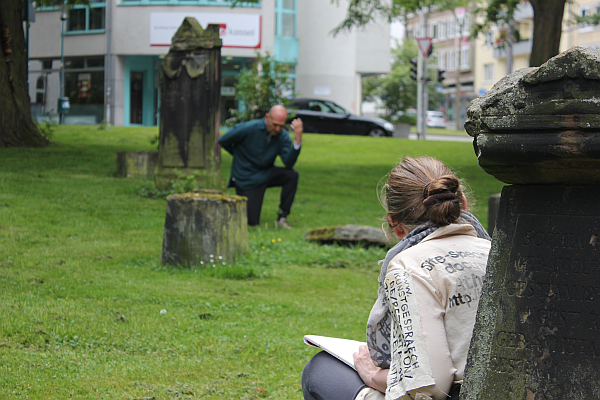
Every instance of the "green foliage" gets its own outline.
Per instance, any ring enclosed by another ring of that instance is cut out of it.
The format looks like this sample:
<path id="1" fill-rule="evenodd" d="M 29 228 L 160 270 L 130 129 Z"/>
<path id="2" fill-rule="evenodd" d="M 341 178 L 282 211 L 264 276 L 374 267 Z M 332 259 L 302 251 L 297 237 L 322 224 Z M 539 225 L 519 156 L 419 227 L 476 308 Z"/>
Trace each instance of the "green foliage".
<path id="1" fill-rule="evenodd" d="M 586 16 L 577 15 L 576 14 L 570 22 L 573 24 L 580 25 L 589 25 L 596 26 L 600 25 L 600 13 L 593 13 L 595 14 L 585 15 Z"/>
<path id="2" fill-rule="evenodd" d="M 54 121 L 50 119 L 46 119 L 39 123 L 35 122 L 38 129 L 42 136 L 49 140 L 52 140 L 54 133 L 54 132 L 58 125 Z"/>
<path id="3" fill-rule="evenodd" d="M 0 289 L 3 315 L 0 321 L 0 400 L 126 399 L 302 399 L 299 381 L 305 363 L 317 352 L 302 343 L 302 336 L 309 333 L 364 340 L 365 323 L 377 292 L 378 262 L 386 252 L 376 248 L 322 246 L 303 240 L 308 228 L 348 224 L 380 226 L 383 214 L 375 193 L 378 182 L 403 155 L 432 155 L 447 163 L 470 184 L 479 206 L 474 213 L 486 224 L 488 195 L 499 192 L 502 184 L 480 169 L 471 143 L 421 141 L 341 135 L 309 134 L 296 167 L 302 177 L 290 219 L 294 231 L 274 228 L 280 190 L 270 189 L 266 191 L 261 226 L 249 228 L 249 252 L 236 257 L 235 263 L 216 262 L 202 269 L 184 269 L 161 265 L 160 258 L 165 219 L 166 201 L 143 198 L 135 193 L 140 184 L 151 185 L 147 178 L 114 178 L 115 156 L 117 151 L 152 150 L 149 140 L 158 128 L 116 127 L 100 132 L 95 126 L 57 126 L 53 146 L 39 149 L 0 148 Z M 228 176 L 233 157 L 222 153 L 222 176 Z"/>
<path id="4" fill-rule="evenodd" d="M 190 174 L 183 173 L 176 169 L 174 171 L 177 175 L 177 179 L 171 180 L 171 186 L 176 193 L 187 193 L 197 189 L 201 189 L 200 178 L 201 174 L 199 170 L 195 170 Z"/>
<path id="5" fill-rule="evenodd" d="M 395 20 L 406 21 L 407 15 L 413 13 L 430 6 L 435 6 L 439 11 L 456 9 L 458 7 L 465 7 L 472 1 L 466 0 L 392 0 L 391 2 L 384 0 L 349 0 L 346 18 L 335 28 L 331 31 L 334 35 L 339 33 L 363 26 L 381 19 L 389 21 Z M 329 0 L 333 3 L 340 5 L 340 0 Z"/>
<path id="6" fill-rule="evenodd" d="M 280 104 L 286 106 L 289 104 L 289 98 L 294 95 L 293 80 L 288 77 L 289 65 L 287 64 L 278 62 L 268 54 L 265 57 L 257 53 L 257 62 L 249 69 L 243 70 L 239 76 L 238 81 L 235 85 L 236 91 L 236 99 L 240 100 L 244 105 L 244 110 L 231 109 L 232 117 L 227 120 L 225 124 L 229 127 L 239 123 L 261 118 L 268 112 L 273 105 Z"/>
<path id="7" fill-rule="evenodd" d="M 368 101 L 373 101 L 377 98 L 381 100 L 385 107 L 385 118 L 397 122 L 405 122 L 403 121 L 395 121 L 394 118 L 399 118 L 408 108 L 416 108 L 417 98 L 417 82 L 411 79 L 411 69 L 410 59 L 418 56 L 418 50 L 417 45 L 412 41 L 408 40 L 393 50 L 394 60 L 390 74 L 371 77 L 363 79 L 363 98 Z M 429 101 L 433 104 L 442 97 L 433 84 L 428 84 L 427 89 L 429 93 Z M 412 120 L 412 118 L 407 116 L 404 120 Z"/>
<path id="8" fill-rule="evenodd" d="M 104 118 L 98 126 L 98 130 L 107 130 L 109 125 L 107 120 L 105 119 Z"/>
<path id="9" fill-rule="evenodd" d="M 161 190 L 156 187 L 154 181 L 145 181 L 138 187 L 137 187 L 135 191 L 140 197 L 152 199 L 165 199 L 167 196 L 178 193 L 172 188 L 165 190 Z"/>

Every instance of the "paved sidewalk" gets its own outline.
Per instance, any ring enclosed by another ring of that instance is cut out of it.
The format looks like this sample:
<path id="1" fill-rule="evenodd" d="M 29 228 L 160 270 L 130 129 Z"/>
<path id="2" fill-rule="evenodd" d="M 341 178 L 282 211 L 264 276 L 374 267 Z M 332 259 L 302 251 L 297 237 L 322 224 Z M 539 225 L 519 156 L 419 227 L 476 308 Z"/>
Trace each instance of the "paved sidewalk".
<path id="1" fill-rule="evenodd" d="M 473 141 L 473 137 L 467 136 L 456 136 L 444 135 L 426 134 L 426 140 L 437 141 L 454 141 L 467 142 L 471 142 Z M 409 139 L 413 140 L 417 140 L 417 134 L 415 133 L 410 133 L 409 135 Z"/>

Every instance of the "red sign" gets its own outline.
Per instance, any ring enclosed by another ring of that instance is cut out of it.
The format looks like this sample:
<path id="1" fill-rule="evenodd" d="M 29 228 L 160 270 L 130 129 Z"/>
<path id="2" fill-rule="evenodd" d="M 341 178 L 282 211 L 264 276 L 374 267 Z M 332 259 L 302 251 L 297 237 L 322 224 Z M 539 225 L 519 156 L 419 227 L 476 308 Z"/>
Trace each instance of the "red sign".
<path id="1" fill-rule="evenodd" d="M 432 44 L 432 38 L 428 37 L 423 37 L 425 38 L 416 38 L 417 44 L 421 53 L 423 57 L 427 57 L 428 54 Z"/>

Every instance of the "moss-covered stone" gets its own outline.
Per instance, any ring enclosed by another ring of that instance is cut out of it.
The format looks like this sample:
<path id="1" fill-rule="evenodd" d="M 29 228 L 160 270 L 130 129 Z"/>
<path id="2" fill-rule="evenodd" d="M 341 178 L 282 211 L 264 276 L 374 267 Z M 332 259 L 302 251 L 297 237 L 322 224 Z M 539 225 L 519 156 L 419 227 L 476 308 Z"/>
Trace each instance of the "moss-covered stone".
<path id="1" fill-rule="evenodd" d="M 167 198 L 167 205 L 162 253 L 161 259 L 163 263 L 187 266 L 192 268 L 213 265 L 222 267 L 222 263 L 229 263 L 234 261 L 236 254 L 248 252 L 248 238 L 246 204 L 246 197 L 227 195 L 222 192 L 214 190 L 199 190 L 189 193 L 172 195 Z"/>
<path id="2" fill-rule="evenodd" d="M 148 178 L 153 177 L 157 163 L 158 155 L 158 151 L 129 151 L 125 152 L 117 152 L 116 163 L 116 171 L 115 175 L 118 177 L 144 177 Z"/>
<path id="3" fill-rule="evenodd" d="M 465 128 L 474 139 L 474 143 L 479 163 L 484 170 L 505 183 L 518 184 L 543 184 L 594 185 L 600 183 L 600 50 L 575 47 L 549 60 L 538 68 L 528 68 L 517 71 L 499 81 L 487 94 L 472 101 L 468 110 Z"/>
<path id="4" fill-rule="evenodd" d="M 157 188 L 164 190 L 170 188 L 172 180 L 177 180 L 180 174 L 191 175 L 196 171 L 200 172 L 202 187 L 222 189 L 226 184 L 220 170 L 220 149 L 218 143 L 220 116 L 220 81 L 221 77 L 220 50 L 221 42 L 218 36 L 219 26 L 210 24 L 204 31 L 194 18 L 186 18 L 175 35 L 169 52 L 162 62 L 161 85 L 161 119 L 160 123 L 158 164 L 155 173 L 155 183 Z"/>
<path id="5" fill-rule="evenodd" d="M 334 226 L 314 228 L 309 230 L 305 236 L 305 240 L 317 242 L 321 244 L 359 245 L 367 247 L 373 246 L 384 247 L 389 247 L 391 243 L 386 236 L 383 230 L 369 226 L 355 225 L 344 225 L 340 226 Z"/>

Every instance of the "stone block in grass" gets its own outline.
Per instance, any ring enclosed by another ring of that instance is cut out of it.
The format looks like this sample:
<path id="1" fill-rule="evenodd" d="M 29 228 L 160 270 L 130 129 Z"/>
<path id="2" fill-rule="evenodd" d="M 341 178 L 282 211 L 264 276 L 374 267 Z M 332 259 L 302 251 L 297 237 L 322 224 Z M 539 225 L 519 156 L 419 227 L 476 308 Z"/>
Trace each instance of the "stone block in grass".
<path id="1" fill-rule="evenodd" d="M 116 177 L 145 177 L 149 178 L 153 177 L 158 158 L 158 151 L 124 151 L 116 153 Z"/>
<path id="2" fill-rule="evenodd" d="M 248 252 L 248 239 L 246 198 L 241 196 L 227 195 L 220 191 L 203 189 L 183 194 L 170 195 L 167 199 L 167 204 L 163 243 L 161 259 L 163 264 L 179 265 L 193 268 L 197 267 L 218 266 L 222 267 L 224 263 L 233 262 L 236 254 Z"/>
<path id="3" fill-rule="evenodd" d="M 305 236 L 305 240 L 312 241 L 322 244 L 357 245 L 368 247 L 374 246 L 381 247 L 390 247 L 392 243 L 387 238 L 384 232 L 381 228 L 376 228 L 368 226 L 358 225 L 345 225 L 341 226 L 335 226 L 314 228 L 309 230 Z"/>

